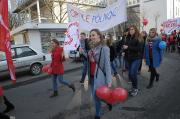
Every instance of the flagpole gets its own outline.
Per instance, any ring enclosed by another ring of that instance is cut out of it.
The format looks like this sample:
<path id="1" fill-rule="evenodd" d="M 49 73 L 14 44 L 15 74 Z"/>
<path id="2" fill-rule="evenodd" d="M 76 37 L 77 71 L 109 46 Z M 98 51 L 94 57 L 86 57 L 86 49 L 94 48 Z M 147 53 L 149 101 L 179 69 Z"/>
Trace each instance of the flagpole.
<path id="1" fill-rule="evenodd" d="M 116 33 L 114 25 L 112 29 L 113 29 L 113 32 L 115 40 L 116 40 Z M 110 5 L 109 0 L 106 0 L 107 4 L 107 7 Z"/>

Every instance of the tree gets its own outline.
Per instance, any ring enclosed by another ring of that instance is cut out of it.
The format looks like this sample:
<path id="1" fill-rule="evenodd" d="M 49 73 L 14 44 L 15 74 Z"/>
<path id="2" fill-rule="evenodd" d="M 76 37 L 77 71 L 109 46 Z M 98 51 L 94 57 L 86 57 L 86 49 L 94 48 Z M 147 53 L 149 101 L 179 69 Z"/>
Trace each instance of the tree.
<path id="1" fill-rule="evenodd" d="M 16 14 L 12 13 L 9 12 L 9 29 L 12 30 L 15 26 L 17 22 L 15 21 L 17 21 L 16 18 Z"/>
<path id="2" fill-rule="evenodd" d="M 44 3 L 50 14 L 53 21 L 57 21 L 59 23 L 64 23 L 65 19 L 66 21 L 67 15 L 67 11 L 65 6 L 66 0 L 44 0 Z M 59 11 L 56 10 L 57 8 L 58 10 Z"/>

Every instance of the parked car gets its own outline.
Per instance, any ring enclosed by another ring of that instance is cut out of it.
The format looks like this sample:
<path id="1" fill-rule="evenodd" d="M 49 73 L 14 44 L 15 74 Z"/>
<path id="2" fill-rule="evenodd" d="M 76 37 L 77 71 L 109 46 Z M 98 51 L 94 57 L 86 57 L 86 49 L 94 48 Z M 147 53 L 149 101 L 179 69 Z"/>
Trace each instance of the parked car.
<path id="1" fill-rule="evenodd" d="M 75 59 L 80 57 L 80 55 L 79 51 L 75 50 L 70 50 L 69 54 L 69 58 Z"/>
<path id="2" fill-rule="evenodd" d="M 43 65 L 47 63 L 45 56 L 43 53 L 37 51 L 28 45 L 12 45 L 11 49 L 13 62 L 15 66 L 16 70 L 16 72 L 28 71 L 33 75 L 37 75 L 41 73 L 42 67 Z M 8 69 L 7 64 L 5 53 L 0 51 L 0 74 L 3 75 L 7 74 L 9 73 Z"/>

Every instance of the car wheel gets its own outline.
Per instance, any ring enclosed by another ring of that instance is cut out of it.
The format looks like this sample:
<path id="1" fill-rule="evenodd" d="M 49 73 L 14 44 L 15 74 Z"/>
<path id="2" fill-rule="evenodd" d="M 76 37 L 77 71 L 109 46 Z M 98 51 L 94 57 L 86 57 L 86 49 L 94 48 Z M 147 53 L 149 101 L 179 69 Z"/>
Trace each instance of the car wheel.
<path id="1" fill-rule="evenodd" d="M 31 74 L 34 75 L 39 75 L 41 72 L 42 66 L 39 64 L 33 64 L 30 69 Z"/>

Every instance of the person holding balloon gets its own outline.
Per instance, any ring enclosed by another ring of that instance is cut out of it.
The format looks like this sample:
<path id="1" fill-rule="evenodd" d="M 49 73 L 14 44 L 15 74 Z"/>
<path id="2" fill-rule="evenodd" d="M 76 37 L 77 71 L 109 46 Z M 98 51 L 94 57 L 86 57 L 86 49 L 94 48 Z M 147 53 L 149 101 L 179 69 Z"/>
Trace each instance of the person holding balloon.
<path id="1" fill-rule="evenodd" d="M 52 69 L 51 73 L 53 77 L 52 79 L 53 83 L 53 91 L 54 91 L 52 95 L 49 97 L 53 97 L 58 96 L 57 81 L 58 79 L 59 81 L 59 82 L 65 85 L 66 85 L 74 91 L 72 92 L 75 92 L 75 88 L 74 85 L 65 80 L 64 80 L 63 76 L 64 72 L 64 68 L 63 63 L 65 60 L 64 52 L 62 47 L 60 47 L 59 42 L 57 39 L 52 39 L 51 43 L 52 47 L 51 55 L 52 59 L 51 65 L 50 65 Z"/>
<path id="2" fill-rule="evenodd" d="M 95 117 L 95 119 L 100 119 L 101 115 L 101 104 L 102 100 L 97 96 L 96 91 L 99 88 L 103 86 L 109 87 L 110 89 L 112 82 L 111 68 L 110 61 L 110 50 L 105 44 L 104 38 L 103 37 L 101 33 L 98 29 L 92 29 L 90 32 L 90 45 L 91 49 L 88 53 L 88 55 L 90 63 L 90 78 L 92 94 L 94 99 L 96 112 Z M 109 105 L 109 110 L 113 109 L 112 108 L 112 105 L 107 103 L 108 107 Z"/>
<path id="3" fill-rule="evenodd" d="M 149 89 L 153 87 L 153 84 L 155 77 L 157 82 L 158 80 L 159 82 L 159 74 L 156 70 L 157 67 L 160 67 L 160 65 L 162 61 L 162 57 L 163 49 L 167 48 L 166 47 L 166 42 L 162 41 L 162 39 L 161 38 L 157 36 L 156 30 L 155 28 L 151 28 L 149 32 L 149 38 L 148 36 L 147 41 L 145 45 L 144 56 L 146 64 L 147 65 L 150 67 L 150 77 L 149 86 L 148 84 L 147 89 Z"/>

